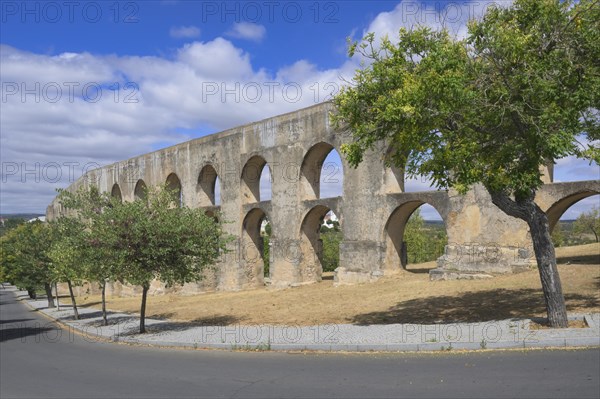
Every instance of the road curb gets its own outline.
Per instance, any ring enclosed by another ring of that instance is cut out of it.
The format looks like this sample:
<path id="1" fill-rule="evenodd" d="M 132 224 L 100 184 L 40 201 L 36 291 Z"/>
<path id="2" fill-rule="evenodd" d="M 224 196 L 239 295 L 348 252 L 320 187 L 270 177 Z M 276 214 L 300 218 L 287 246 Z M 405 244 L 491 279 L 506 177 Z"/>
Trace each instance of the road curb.
<path id="1" fill-rule="evenodd" d="M 41 314 L 46 318 L 68 330 L 75 332 L 87 339 L 92 339 L 96 341 L 120 343 L 134 345 L 191 349 L 199 349 L 241 351 L 322 352 L 354 352 L 358 353 L 377 352 L 437 352 L 529 349 L 588 348 L 600 347 L 600 335 L 569 336 L 569 334 L 581 334 L 582 331 L 594 333 L 598 328 L 592 316 L 586 315 L 573 316 L 569 319 L 585 320 L 588 327 L 582 328 L 536 330 L 546 334 L 563 334 L 559 337 L 542 337 L 538 339 L 526 339 L 500 340 L 493 342 L 474 342 L 456 341 L 408 343 L 366 343 L 362 344 L 338 343 L 296 343 L 248 342 L 226 343 L 162 340 L 115 335 L 109 336 L 98 333 L 98 327 L 93 325 L 82 326 L 78 321 L 71 322 L 60 319 L 31 304 L 28 298 L 21 296 L 15 295 L 16 299 L 24 303 L 33 310 Z"/>

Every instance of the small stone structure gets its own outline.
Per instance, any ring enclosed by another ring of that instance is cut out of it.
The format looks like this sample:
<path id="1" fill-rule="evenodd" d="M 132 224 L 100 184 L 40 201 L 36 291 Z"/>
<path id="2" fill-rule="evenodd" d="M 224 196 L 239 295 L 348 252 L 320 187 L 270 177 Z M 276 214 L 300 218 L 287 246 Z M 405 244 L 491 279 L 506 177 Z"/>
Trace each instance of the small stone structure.
<path id="1" fill-rule="evenodd" d="M 324 103 L 293 112 L 231 129 L 119 162 L 89 172 L 70 186 L 69 191 L 84 186 L 94 185 L 125 201 L 131 201 L 143 194 L 143 187 L 166 183 L 180 191 L 181 202 L 186 206 L 204 208 L 210 215 L 219 213 L 226 222 L 224 229 L 237 238 L 215 269 L 200 282 L 176 289 L 184 293 L 218 290 L 238 290 L 263 286 L 265 281 L 260 230 L 262 221 L 267 217 L 271 224 L 269 281 L 273 287 L 285 287 L 320 281 L 322 274 L 319 230 L 325 215 L 332 209 L 339 218 L 344 238 L 340 246 L 340 264 L 335 273 L 335 284 L 352 284 L 375 281 L 382 276 L 400 271 L 404 228 L 411 214 L 421 205 L 429 204 L 439 212 L 446 226 L 448 243 L 436 269 L 430 273 L 432 279 L 483 277 L 499 273 L 511 273 L 525 269 L 535 262 L 527 226 L 524 222 L 506 215 L 493 204 L 484 188 L 476 186 L 465 195 L 450 191 L 404 192 L 404 177 L 401 169 L 385 167 L 382 159 L 388 148 L 382 147 L 368 153 L 358 168 L 352 168 L 342 159 L 343 171 L 321 177 L 322 163 L 330 151 L 351 140 L 350 133 L 335 130 L 330 121 L 331 103 Z M 535 201 L 548 213 L 551 229 L 567 208 L 583 198 L 600 193 L 600 180 L 552 184 L 552 168 L 545 175 L 547 182 L 539 191 Z M 343 196 L 333 198 L 321 198 L 319 184 L 322 178 L 341 179 L 343 174 Z M 272 197 L 269 201 L 260 197 L 260 178 L 262 170 L 267 164 L 271 173 Z M 46 208 L 49 220 L 62 212 L 61 205 L 55 200 Z M 134 294 L 134 288 L 113 287 L 114 294 Z M 220 181 L 221 205 L 215 204 L 215 184 Z M 157 284 L 152 291 L 160 293 L 163 289 Z"/>

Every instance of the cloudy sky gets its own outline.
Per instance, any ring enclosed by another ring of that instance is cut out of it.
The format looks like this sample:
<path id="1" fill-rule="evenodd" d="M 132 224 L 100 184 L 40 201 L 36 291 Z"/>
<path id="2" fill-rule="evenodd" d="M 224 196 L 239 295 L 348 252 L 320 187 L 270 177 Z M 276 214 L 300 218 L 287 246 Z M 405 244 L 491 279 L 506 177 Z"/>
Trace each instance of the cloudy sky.
<path id="1" fill-rule="evenodd" d="M 2 166 L 0 200 L 0 213 L 43 212 L 59 187 L 64 187 L 87 170 L 177 143 L 324 101 L 337 91 L 342 78 L 349 79 L 360 61 L 346 57 L 346 37 L 360 38 L 365 32 L 394 35 L 400 26 L 411 26 L 416 23 L 447 27 L 458 36 L 464 35 L 466 19 L 480 15 L 489 4 L 482 2 L 404 1 L 241 2 L 203 1 L 82 1 L 76 2 L 2 1 L 0 46 L 1 116 L 0 121 Z M 557 162 L 556 181 L 598 179 L 599 168 L 570 159 Z M 564 216 L 571 218 L 599 201 L 597 196 L 572 207 Z M 321 190 L 327 195 L 340 194 L 341 170 L 339 183 L 331 182 Z M 407 191 L 423 189 L 428 184 L 419 180 L 408 184 Z M 328 161 L 339 164 L 339 160 L 333 155 Z"/>

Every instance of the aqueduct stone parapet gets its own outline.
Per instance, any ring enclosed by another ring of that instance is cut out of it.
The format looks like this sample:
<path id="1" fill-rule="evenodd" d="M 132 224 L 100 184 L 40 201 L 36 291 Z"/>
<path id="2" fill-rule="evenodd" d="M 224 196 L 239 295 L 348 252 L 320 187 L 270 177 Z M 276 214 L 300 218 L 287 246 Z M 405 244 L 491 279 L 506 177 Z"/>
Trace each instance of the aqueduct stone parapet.
<path id="1" fill-rule="evenodd" d="M 424 204 L 432 205 L 444 219 L 449 242 L 431 278 L 468 277 L 484 273 L 508 273 L 527 268 L 534 260 L 526 224 L 503 213 L 493 205 L 486 191 L 477 185 L 466 196 L 451 191 L 404 192 L 404 175 L 398 168 L 386 168 L 382 160 L 385 148 L 370 152 L 356 169 L 350 168 L 343 159 L 343 196 L 322 199 L 319 190 L 322 163 L 328 153 L 352 138 L 347 132 L 336 131 L 330 123 L 331 103 L 318 105 L 224 131 L 109 165 L 89 172 L 70 186 L 69 191 L 91 184 L 127 202 L 143 196 L 144 187 L 165 183 L 180 191 L 180 203 L 193 208 L 201 207 L 211 214 L 219 213 L 226 222 L 225 231 L 237 237 L 230 253 L 224 255 L 214 274 L 187 289 L 192 292 L 212 289 L 233 290 L 262 286 L 264 282 L 261 240 L 259 236 L 261 221 L 267 217 L 272 227 L 269 277 L 273 286 L 281 287 L 318 281 L 321 277 L 318 230 L 326 213 L 332 209 L 340 219 L 343 235 L 340 251 L 340 265 L 335 274 L 336 284 L 349 284 L 373 281 L 384 275 L 400 271 L 404 226 L 415 209 Z M 600 180 L 582 182 L 545 184 L 535 199 L 548 214 L 552 227 L 567 208 L 580 199 L 600 193 Z M 260 175 L 267 164 L 271 173 L 272 195 L 270 201 L 260 197 Z M 63 212 L 56 199 L 48 206 L 47 215 L 50 220 Z M 220 204 L 216 204 L 215 187 L 220 184 Z"/>

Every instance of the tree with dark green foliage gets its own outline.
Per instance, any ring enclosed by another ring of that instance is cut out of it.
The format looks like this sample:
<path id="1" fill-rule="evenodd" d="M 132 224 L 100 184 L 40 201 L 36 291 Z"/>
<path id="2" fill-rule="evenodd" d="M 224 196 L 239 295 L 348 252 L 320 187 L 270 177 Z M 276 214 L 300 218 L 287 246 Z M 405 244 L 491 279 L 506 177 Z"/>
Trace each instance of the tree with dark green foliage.
<path id="1" fill-rule="evenodd" d="M 339 248 L 340 244 L 343 239 L 343 235 L 338 225 L 332 228 L 322 227 L 320 237 L 322 241 L 322 264 L 323 272 L 333 272 L 339 265 L 340 254 L 339 253 Z"/>
<path id="2" fill-rule="evenodd" d="M 560 223 L 557 223 L 553 230 L 551 234 L 552 241 L 554 246 L 556 247 L 560 247 L 561 246 L 565 243 L 565 239 L 562 228 Z"/>
<path id="3" fill-rule="evenodd" d="M 109 281 L 123 281 L 117 266 L 119 263 L 118 254 L 114 252 L 102 238 L 107 226 L 103 223 L 102 214 L 106 209 L 121 205 L 121 201 L 105 193 L 100 192 L 96 186 L 88 188 L 83 187 L 74 192 L 59 190 L 58 201 L 71 214 L 67 217 L 59 218 L 58 223 L 62 228 L 65 238 L 58 246 L 60 250 L 55 252 L 55 256 L 70 257 L 77 259 L 77 263 L 72 265 L 70 272 L 72 279 L 67 280 L 75 310 L 76 308 L 71 288 L 69 281 L 76 280 L 80 282 L 84 280 L 93 283 L 97 283 L 101 290 L 101 305 L 104 326 L 108 324 L 106 308 L 106 287 Z"/>
<path id="4" fill-rule="evenodd" d="M 264 268 L 263 270 L 263 274 L 265 277 L 270 275 L 270 238 L 272 231 L 271 224 L 267 221 L 264 228 L 263 241 L 263 252 L 262 256 Z"/>
<path id="5" fill-rule="evenodd" d="M 163 186 L 148 189 L 147 198 L 115 205 L 104 210 L 100 215 L 98 224 L 105 227 L 97 231 L 98 239 L 107 245 L 117 261 L 116 267 L 120 270 L 120 278 L 129 283 L 142 286 L 142 298 L 140 316 L 140 333 L 145 333 L 145 317 L 147 296 L 151 281 L 158 279 L 168 286 L 201 280 L 204 270 L 213 266 L 220 256 L 221 251 L 227 251 L 226 245 L 231 239 L 223 233 L 221 223 L 213 218 L 207 216 L 203 210 L 174 206 L 174 191 Z"/>
<path id="6" fill-rule="evenodd" d="M 403 239 L 406 244 L 407 257 L 408 263 L 421 263 L 428 260 L 428 255 L 426 252 L 432 244 L 426 235 L 424 227 L 424 221 L 418 208 L 410 217 L 405 227 Z"/>
<path id="7" fill-rule="evenodd" d="M 75 319 L 78 320 L 79 316 L 77 305 L 73 289 L 73 285 L 80 285 L 86 277 L 86 269 L 87 263 L 86 252 L 84 248 L 85 241 L 84 237 L 85 233 L 85 225 L 77 218 L 61 217 L 49 224 L 53 231 L 54 238 L 52 246 L 49 248 L 48 255 L 52 262 L 53 282 L 66 282 L 68 287 Z"/>
<path id="8" fill-rule="evenodd" d="M 593 207 L 590 211 L 581 213 L 574 223 L 573 230 L 575 234 L 587 234 L 592 233 L 595 238 L 595 242 L 600 242 L 600 209 L 597 207 Z"/>
<path id="9" fill-rule="evenodd" d="M 600 149 L 594 141 L 600 138 L 600 8 L 598 0 L 563 1 L 549 0 L 517 0 L 508 8 L 490 8 L 480 21 L 470 20 L 467 39 L 453 39 L 446 30 L 436 31 L 423 27 L 412 30 L 401 29 L 397 44 L 385 37 L 379 44 L 371 33 L 360 42 L 351 43 L 348 55 L 361 54 L 367 61 L 355 74 L 351 85 L 344 87 L 334 99 L 336 112 L 331 116 L 336 127 L 351 131 L 354 141 L 341 148 L 349 164 L 356 167 L 363 160 L 363 154 L 383 142 L 391 148 L 389 163 L 405 169 L 407 176 L 428 175 L 439 189 L 453 188 L 462 194 L 475 184 L 482 184 L 491 196 L 492 202 L 506 214 L 524 220 L 530 229 L 550 325 L 554 327 L 567 327 L 567 313 L 546 214 L 533 200 L 542 183 L 542 168 L 554 160 L 573 155 L 600 164 Z"/>
<path id="10" fill-rule="evenodd" d="M 43 287 L 47 296 L 48 307 L 55 307 L 51 289 L 51 284 L 53 280 L 53 269 L 52 262 L 48 255 L 50 249 L 53 243 L 53 235 L 51 227 L 46 223 L 36 221 L 19 225 L 0 238 L 1 251 L 0 262 L 2 266 L 4 277 L 10 282 L 19 287 L 25 288 L 34 300 L 36 296 L 36 289 Z"/>
<path id="11" fill-rule="evenodd" d="M 0 226 L 0 237 L 2 236 L 12 229 L 26 222 L 27 221 L 23 218 L 17 217 L 13 217 L 9 218 L 5 218 L 3 222 Z"/>

